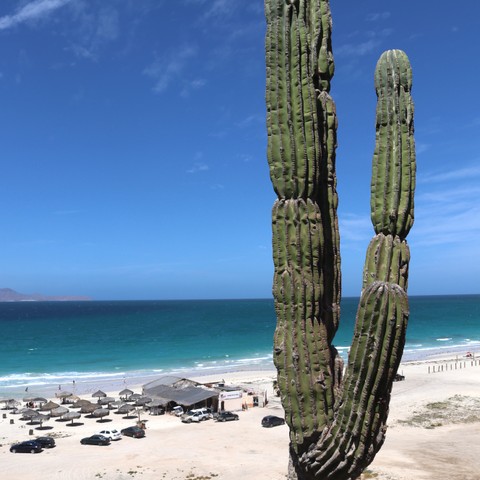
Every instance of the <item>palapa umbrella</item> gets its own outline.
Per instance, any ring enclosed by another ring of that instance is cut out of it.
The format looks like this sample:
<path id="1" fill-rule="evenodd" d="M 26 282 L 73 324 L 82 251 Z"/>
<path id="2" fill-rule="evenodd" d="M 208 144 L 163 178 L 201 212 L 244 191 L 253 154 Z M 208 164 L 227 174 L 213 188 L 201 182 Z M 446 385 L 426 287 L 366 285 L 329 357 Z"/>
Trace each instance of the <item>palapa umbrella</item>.
<path id="1" fill-rule="evenodd" d="M 97 408 L 98 410 L 98 405 L 91 403 L 87 403 L 89 404 L 83 404 L 81 408 L 80 409 L 80 413 L 88 413 L 86 414 L 93 413 Z"/>
<path id="2" fill-rule="evenodd" d="M 76 395 L 73 394 L 67 397 L 62 400 L 62 403 L 73 404 L 81 398 Z"/>
<path id="3" fill-rule="evenodd" d="M 122 404 L 118 409 L 116 413 L 121 414 L 127 414 L 136 409 L 135 408 L 133 405 L 127 404 Z"/>
<path id="4" fill-rule="evenodd" d="M 98 403 L 102 405 L 108 405 L 114 402 L 115 400 L 115 398 L 106 396 L 108 397 L 104 397 L 100 399 L 99 399 Z"/>
<path id="5" fill-rule="evenodd" d="M 47 401 L 47 399 L 46 398 L 34 395 L 30 395 L 32 396 L 27 396 L 23 398 L 23 402 L 27 403 L 31 402 L 38 403 L 46 403 Z"/>
<path id="6" fill-rule="evenodd" d="M 61 399 L 62 401 L 62 403 L 66 403 L 66 399 L 70 397 L 72 397 L 73 394 L 70 392 L 66 391 L 62 391 L 57 393 L 56 394 L 56 398 Z"/>
<path id="7" fill-rule="evenodd" d="M 35 410 L 27 408 L 24 408 L 20 410 L 21 415 L 21 419 L 26 420 L 30 420 L 30 419 L 38 414 L 39 413 Z"/>
<path id="8" fill-rule="evenodd" d="M 45 415 L 37 412 L 37 414 L 30 419 L 30 424 L 39 423 L 40 423 L 40 430 L 43 426 L 43 422 L 50 420 L 50 416 L 49 415 Z"/>
<path id="9" fill-rule="evenodd" d="M 49 411 L 54 409 L 60 406 L 60 405 L 52 401 L 48 401 L 48 402 L 42 405 L 39 410 L 42 411 Z"/>
<path id="10" fill-rule="evenodd" d="M 70 406 L 70 408 L 80 408 L 85 405 L 90 405 L 93 403 L 89 400 L 84 399 L 80 399 Z"/>
<path id="11" fill-rule="evenodd" d="M 12 398 L 2 398 L 1 400 L 0 398 L 0 403 L 4 403 L 5 404 L 3 408 L 8 409 L 13 409 L 17 406 L 20 405 L 20 402 Z"/>
<path id="12" fill-rule="evenodd" d="M 100 398 L 108 396 L 107 395 L 106 393 L 100 390 L 97 391 L 92 394 L 92 397 L 96 397 Z"/>
<path id="13" fill-rule="evenodd" d="M 124 398 L 126 400 L 134 393 L 133 391 L 127 388 L 119 392 L 119 396 Z"/>
<path id="14" fill-rule="evenodd" d="M 61 420 L 70 421 L 71 421 L 71 424 L 69 425 L 74 425 L 74 420 L 80 418 L 81 416 L 82 415 L 78 412 L 70 411 L 61 416 Z"/>
<path id="15" fill-rule="evenodd" d="M 144 395 L 142 395 L 138 393 L 134 393 L 130 396 L 129 400 L 134 401 L 135 401 L 142 397 Z"/>
<path id="16" fill-rule="evenodd" d="M 100 418 L 99 422 L 103 421 L 103 417 L 109 416 L 110 412 L 108 409 L 100 408 L 99 408 L 93 411 L 93 416 L 96 417 Z"/>
<path id="17" fill-rule="evenodd" d="M 55 408 L 50 411 L 50 416 L 53 417 L 60 417 L 66 413 L 69 412 L 68 408 L 62 406 L 58 406 L 60 407 Z M 77 413 L 76 411 L 75 413 Z"/>
<path id="18" fill-rule="evenodd" d="M 139 406 L 143 406 L 152 401 L 152 398 L 144 396 L 142 396 L 136 400 L 135 405 Z"/>
<path id="19" fill-rule="evenodd" d="M 55 397 L 62 399 L 70 397 L 73 395 L 72 392 L 64 391 L 63 391 L 56 393 Z"/>

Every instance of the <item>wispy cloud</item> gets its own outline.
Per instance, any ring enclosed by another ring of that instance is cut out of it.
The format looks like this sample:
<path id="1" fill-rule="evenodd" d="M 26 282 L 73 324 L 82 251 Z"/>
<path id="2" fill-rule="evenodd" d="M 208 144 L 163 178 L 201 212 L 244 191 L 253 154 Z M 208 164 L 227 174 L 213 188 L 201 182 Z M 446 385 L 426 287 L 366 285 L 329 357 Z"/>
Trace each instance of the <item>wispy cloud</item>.
<path id="1" fill-rule="evenodd" d="M 440 172 L 427 174 L 422 176 L 419 180 L 422 183 L 434 183 L 450 181 L 455 180 L 461 180 L 466 179 L 470 180 L 474 178 L 480 176 L 480 165 L 475 165 L 461 169 L 444 172 Z"/>
<path id="2" fill-rule="evenodd" d="M 194 174 L 200 172 L 209 170 L 209 166 L 207 164 L 199 162 L 196 162 L 191 168 L 187 170 L 187 173 L 192 174 Z"/>
<path id="3" fill-rule="evenodd" d="M 366 20 L 372 22 L 384 20 L 388 19 L 391 15 L 390 12 L 375 12 L 377 13 L 372 13 L 367 15 Z"/>
<path id="4" fill-rule="evenodd" d="M 181 91 L 180 95 L 185 98 L 189 97 L 192 92 L 198 90 L 202 89 L 207 83 L 208 82 L 204 79 L 202 78 L 198 78 L 191 81 L 184 82 L 182 91 Z"/>
<path id="5" fill-rule="evenodd" d="M 433 245 L 460 244 L 467 245 L 471 244 L 472 240 L 480 236 L 480 188 L 478 181 L 480 174 L 480 166 L 473 165 L 456 170 L 423 174 L 419 179 L 415 209 L 416 214 L 415 227 L 412 231 L 416 245 L 427 247 Z"/>
<path id="6" fill-rule="evenodd" d="M 32 21 L 44 18 L 57 9 L 75 0 L 34 0 L 21 7 L 18 11 L 11 15 L 7 15 L 0 18 L 0 30 L 3 30 L 11 28 L 25 22 Z"/>
<path id="7" fill-rule="evenodd" d="M 188 64 L 188 60 L 196 54 L 197 48 L 192 45 L 186 45 L 181 48 L 170 53 L 168 57 L 156 58 L 149 66 L 144 69 L 143 73 L 148 76 L 154 79 L 155 83 L 153 90 L 154 92 L 159 94 L 164 92 L 169 87 L 173 80 L 179 77 Z"/>

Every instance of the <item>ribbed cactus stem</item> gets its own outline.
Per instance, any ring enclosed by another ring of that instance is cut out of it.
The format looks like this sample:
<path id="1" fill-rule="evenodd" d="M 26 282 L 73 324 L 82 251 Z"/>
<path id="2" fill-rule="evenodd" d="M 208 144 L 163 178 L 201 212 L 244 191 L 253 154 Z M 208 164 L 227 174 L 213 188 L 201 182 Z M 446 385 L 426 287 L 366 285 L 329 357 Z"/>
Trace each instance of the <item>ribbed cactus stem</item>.
<path id="1" fill-rule="evenodd" d="M 404 52 L 399 50 L 390 50 L 383 53 L 378 62 L 375 73 L 375 87 L 378 99 L 376 114 L 376 145 L 373 160 L 371 211 L 372 222 L 376 233 L 382 233 L 405 238 L 413 224 L 413 211 L 415 176 L 415 149 L 413 137 L 413 124 L 414 108 L 411 96 L 412 72 L 408 58 Z"/>
<path id="2" fill-rule="evenodd" d="M 405 238 L 413 223 L 413 192 L 415 181 L 415 161 L 413 135 L 413 104 L 411 98 L 411 69 L 406 55 L 400 51 L 387 51 L 378 62 L 375 79 L 378 98 L 376 145 L 373 164 L 371 214 L 376 234 L 368 248 L 363 277 L 363 288 L 346 375 L 342 382 L 342 362 L 333 345 L 334 336 L 338 326 L 340 294 L 340 264 L 335 161 L 337 119 L 335 105 L 329 93 L 334 67 L 331 46 L 331 20 L 328 0 L 265 0 L 267 27 L 266 43 L 267 87 L 266 93 L 268 144 L 267 152 L 271 178 L 277 197 L 272 212 L 274 276 L 273 289 L 277 321 L 274 339 L 274 360 L 278 373 L 278 384 L 290 434 L 289 480 L 331 479 L 344 480 L 356 478 L 374 457 L 384 440 L 391 387 L 402 354 L 408 317 L 407 285 L 410 254 Z"/>
<path id="3" fill-rule="evenodd" d="M 331 421 L 333 417 L 334 391 L 340 381 L 337 354 L 331 343 L 338 325 L 340 294 L 340 268 L 338 223 L 336 213 L 337 198 L 335 172 L 336 116 L 335 105 L 328 92 L 333 71 L 333 56 L 331 52 L 331 22 L 328 1 L 284 0 L 266 1 L 267 33 L 266 37 L 268 157 L 272 182 L 278 197 L 272 211 L 273 239 L 273 253 L 275 269 L 273 290 L 278 321 L 274 341 L 274 361 L 278 371 L 278 382 L 291 434 L 291 442 L 295 449 Z"/>

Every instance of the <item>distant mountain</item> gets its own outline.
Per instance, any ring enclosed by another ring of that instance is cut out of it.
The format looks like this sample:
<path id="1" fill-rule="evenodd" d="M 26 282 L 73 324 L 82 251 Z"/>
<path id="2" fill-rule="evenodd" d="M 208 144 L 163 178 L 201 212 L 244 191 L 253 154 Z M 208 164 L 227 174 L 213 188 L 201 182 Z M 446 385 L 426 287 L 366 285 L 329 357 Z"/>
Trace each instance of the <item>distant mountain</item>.
<path id="1" fill-rule="evenodd" d="M 47 296 L 39 294 L 23 294 L 15 291 L 9 288 L 0 288 L 0 302 L 10 302 L 33 301 L 87 301 L 92 299 L 82 296 Z"/>

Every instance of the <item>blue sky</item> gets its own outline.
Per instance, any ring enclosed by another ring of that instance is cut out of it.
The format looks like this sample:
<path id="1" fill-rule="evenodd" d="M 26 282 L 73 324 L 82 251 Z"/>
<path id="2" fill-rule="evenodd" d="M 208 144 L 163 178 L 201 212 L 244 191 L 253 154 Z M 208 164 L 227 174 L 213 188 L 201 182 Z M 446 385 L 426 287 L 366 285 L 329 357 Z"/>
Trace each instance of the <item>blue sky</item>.
<path id="1" fill-rule="evenodd" d="M 274 198 L 266 158 L 264 34 L 263 0 L 2 0 L 0 7 L 0 136 L 2 173 L 0 177 L 1 252 L 0 285 L 25 293 L 88 295 L 95 299 L 161 299 L 270 297 L 272 275 L 270 214 Z M 383 50 L 394 48 L 406 50 L 413 67 L 418 179 L 414 228 L 408 238 L 412 253 L 409 294 L 480 293 L 480 164 L 479 160 L 480 98 L 478 94 L 480 2 L 435 2 L 366 0 L 361 2 L 331 1 L 336 72 L 331 86 L 339 119 L 337 163 L 344 296 L 359 295 L 365 250 L 372 236 L 369 214 L 369 182 L 373 149 L 376 99 L 373 84 L 374 67 Z"/>

